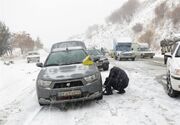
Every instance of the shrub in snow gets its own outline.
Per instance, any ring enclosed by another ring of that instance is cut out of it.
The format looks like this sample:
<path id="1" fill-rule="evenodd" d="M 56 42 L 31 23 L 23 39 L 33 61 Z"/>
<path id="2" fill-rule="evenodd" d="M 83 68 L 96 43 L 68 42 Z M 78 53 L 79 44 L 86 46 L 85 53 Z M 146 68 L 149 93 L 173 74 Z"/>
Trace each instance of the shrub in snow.
<path id="1" fill-rule="evenodd" d="M 154 32 L 151 30 L 147 30 L 146 32 L 139 37 L 138 41 L 142 43 L 148 43 L 149 46 L 151 46 L 153 42 L 154 36 Z"/>
<path id="2" fill-rule="evenodd" d="M 171 14 L 171 17 L 174 24 L 175 25 L 179 23 L 180 23 L 180 5 L 174 9 Z"/>
<path id="3" fill-rule="evenodd" d="M 168 8 L 166 4 L 166 1 L 160 4 L 160 5 L 155 8 L 155 14 L 157 19 L 163 19 L 166 15 L 167 11 L 168 13 Z"/>
<path id="4" fill-rule="evenodd" d="M 143 25 L 141 23 L 137 23 L 136 25 L 132 27 L 132 30 L 135 32 L 133 33 L 138 33 L 142 31 L 143 29 Z"/>
<path id="5" fill-rule="evenodd" d="M 115 23 L 123 23 L 124 21 L 129 22 L 130 22 L 135 12 L 139 6 L 140 4 L 138 0 L 128 0 L 121 8 L 113 12 L 107 19 L 108 22 Z"/>

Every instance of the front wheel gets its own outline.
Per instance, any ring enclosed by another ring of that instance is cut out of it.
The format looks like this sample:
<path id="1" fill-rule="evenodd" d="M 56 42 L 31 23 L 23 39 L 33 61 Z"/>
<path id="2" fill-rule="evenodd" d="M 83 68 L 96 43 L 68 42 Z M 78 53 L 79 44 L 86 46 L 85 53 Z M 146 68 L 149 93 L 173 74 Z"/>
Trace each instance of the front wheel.
<path id="1" fill-rule="evenodd" d="M 135 61 L 135 58 L 130 59 L 133 61 Z"/>
<path id="2" fill-rule="evenodd" d="M 174 91 L 172 87 L 170 74 L 168 74 L 167 77 L 167 92 L 169 96 L 174 98 L 178 96 L 177 92 L 175 90 Z"/>
<path id="3" fill-rule="evenodd" d="M 103 98 L 103 93 L 102 95 L 96 98 L 96 100 L 102 100 Z"/>

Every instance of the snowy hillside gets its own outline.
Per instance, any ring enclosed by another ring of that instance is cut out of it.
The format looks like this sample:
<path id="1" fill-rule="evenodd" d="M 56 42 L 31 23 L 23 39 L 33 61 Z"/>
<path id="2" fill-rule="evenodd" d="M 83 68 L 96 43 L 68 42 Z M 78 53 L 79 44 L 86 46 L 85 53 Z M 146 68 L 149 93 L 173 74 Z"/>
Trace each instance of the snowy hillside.
<path id="1" fill-rule="evenodd" d="M 130 22 L 124 22 L 120 24 L 117 24 L 107 23 L 103 25 L 99 25 L 89 34 L 86 33 L 77 35 L 69 39 L 76 39 L 83 40 L 86 42 L 87 46 L 105 47 L 109 49 L 112 49 L 112 44 L 114 39 L 118 40 L 122 37 L 131 37 L 135 42 L 139 42 L 139 38 L 148 31 L 152 31 L 153 35 L 153 38 L 151 42 L 151 47 L 154 49 L 159 50 L 159 41 L 168 36 L 173 32 L 177 33 L 179 29 L 177 25 L 175 26 L 174 27 L 173 22 L 170 18 L 166 17 L 165 16 L 162 20 L 158 19 L 157 21 L 155 13 L 155 9 L 159 6 L 164 2 L 168 8 L 168 13 L 169 13 L 175 9 L 180 3 L 180 1 L 176 0 L 140 0 L 140 5 L 134 14 Z M 139 33 L 134 33 L 132 29 L 137 23 L 138 25 L 138 23 L 142 24 L 143 28 L 143 30 Z"/>

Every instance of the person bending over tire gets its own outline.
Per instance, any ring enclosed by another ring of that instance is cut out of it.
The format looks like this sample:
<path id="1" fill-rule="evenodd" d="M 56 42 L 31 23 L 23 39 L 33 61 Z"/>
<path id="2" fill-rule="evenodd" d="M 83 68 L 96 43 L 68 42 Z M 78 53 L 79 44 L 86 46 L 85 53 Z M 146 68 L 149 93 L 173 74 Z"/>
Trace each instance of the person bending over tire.
<path id="1" fill-rule="evenodd" d="M 112 88 L 118 91 L 119 94 L 121 94 L 125 93 L 125 90 L 124 89 L 128 86 L 129 82 L 129 79 L 125 71 L 121 69 L 118 67 L 113 67 L 110 71 L 109 77 L 106 78 L 105 83 L 104 82 L 105 88 L 104 95 L 111 95 L 113 94 L 112 89 Z"/>

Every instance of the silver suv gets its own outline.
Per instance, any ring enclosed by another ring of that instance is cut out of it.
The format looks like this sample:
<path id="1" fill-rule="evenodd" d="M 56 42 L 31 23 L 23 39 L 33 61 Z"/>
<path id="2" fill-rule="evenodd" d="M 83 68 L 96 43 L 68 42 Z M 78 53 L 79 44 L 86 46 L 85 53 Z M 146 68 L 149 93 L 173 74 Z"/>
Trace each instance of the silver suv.
<path id="1" fill-rule="evenodd" d="M 84 59 L 88 56 L 84 49 L 80 47 L 69 47 L 71 48 L 67 48 L 61 49 L 63 48 L 54 49 L 49 55 L 46 60 L 44 64 L 40 63 L 37 63 L 37 66 L 42 68 L 37 78 L 37 82 L 36 83 L 38 100 L 40 105 L 41 105 L 70 102 L 82 101 L 94 99 L 102 99 L 103 96 L 102 91 L 102 82 L 101 75 L 98 69 L 95 64 L 89 65 L 85 65 L 82 63 Z"/>

